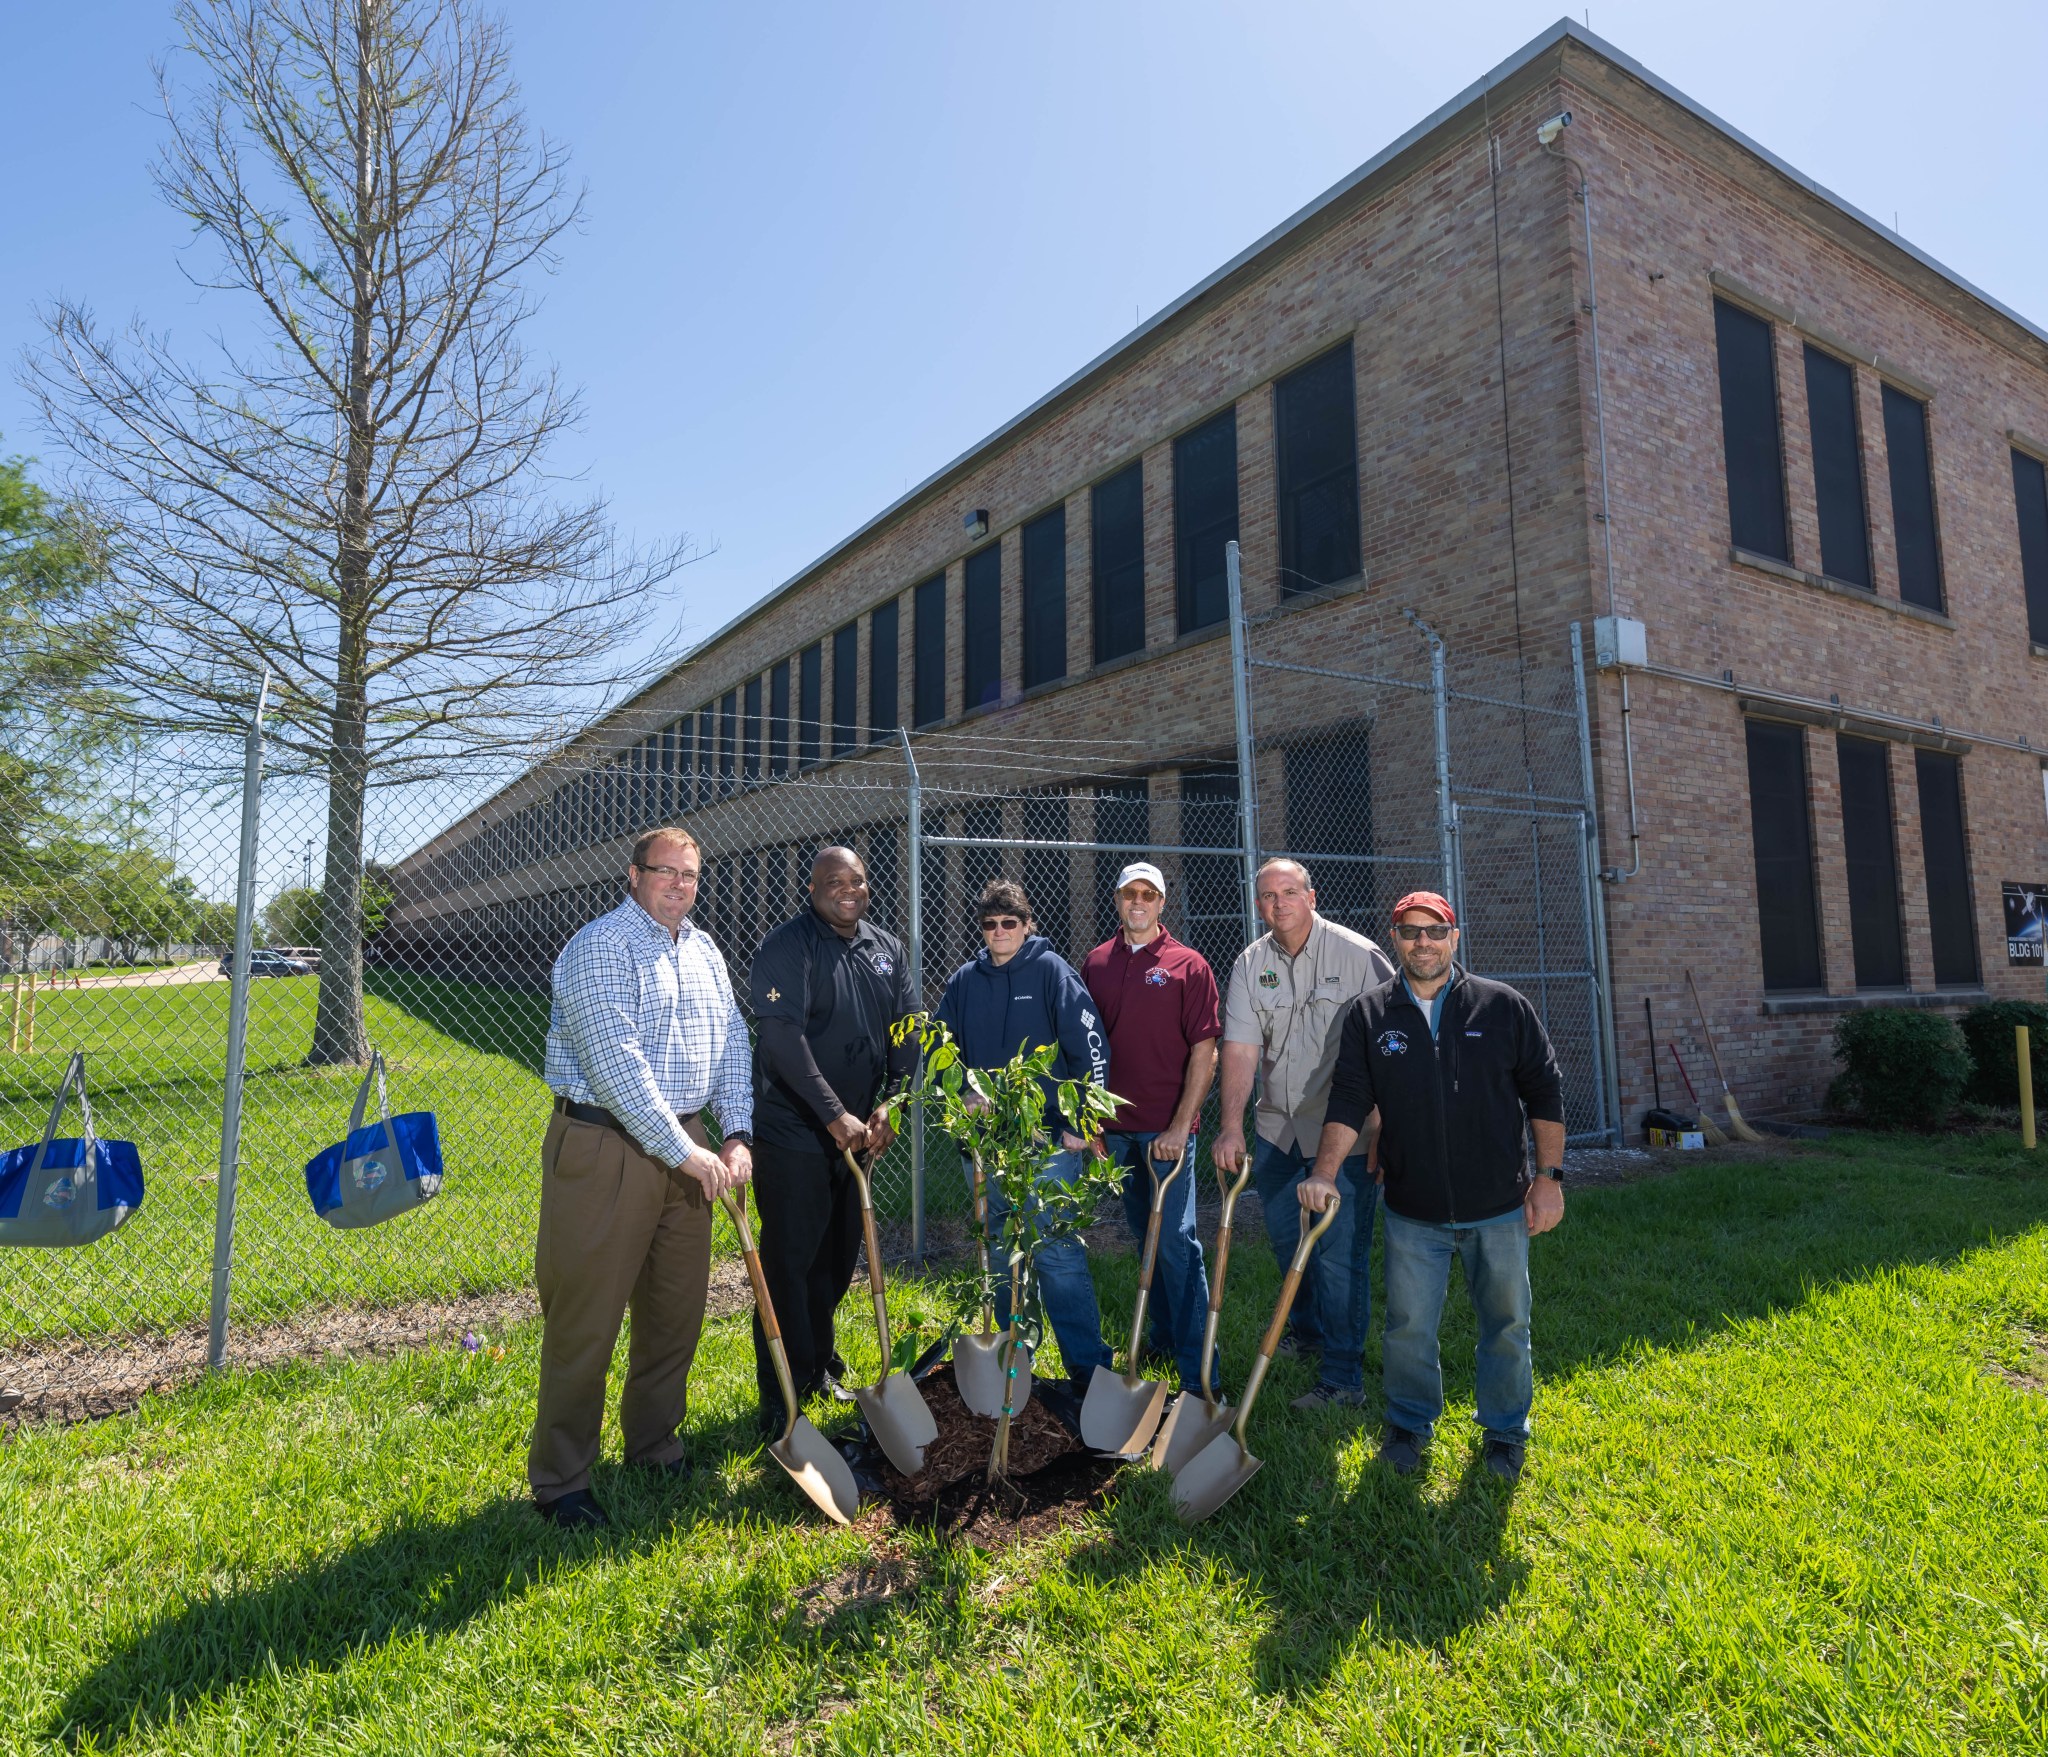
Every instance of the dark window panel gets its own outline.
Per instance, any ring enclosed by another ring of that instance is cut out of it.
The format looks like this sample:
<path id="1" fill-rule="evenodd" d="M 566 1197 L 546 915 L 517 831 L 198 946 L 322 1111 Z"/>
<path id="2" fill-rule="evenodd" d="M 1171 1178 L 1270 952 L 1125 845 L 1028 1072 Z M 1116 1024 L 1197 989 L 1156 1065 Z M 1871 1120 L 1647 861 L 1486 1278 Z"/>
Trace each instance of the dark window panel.
<path id="1" fill-rule="evenodd" d="M 963 712 L 1001 700 L 1001 549 L 998 541 L 968 556 L 964 568 L 963 619 Z"/>
<path id="2" fill-rule="evenodd" d="M 1094 661 L 1098 664 L 1143 649 L 1145 642 L 1144 569 L 1144 519 L 1142 463 L 1135 462 L 1093 489 L 1091 500 L 1091 581 Z"/>
<path id="3" fill-rule="evenodd" d="M 2030 639 L 2035 645 L 2048 645 L 2048 471 L 2040 460 L 2015 448 L 2011 454 L 2022 565 L 2022 574 Z"/>
<path id="4" fill-rule="evenodd" d="M 798 767 L 803 768 L 816 764 L 820 757 L 822 734 L 823 697 L 822 680 L 823 672 L 822 643 L 813 643 L 799 653 L 798 726 Z"/>
<path id="5" fill-rule="evenodd" d="M 1237 442 L 1234 407 L 1176 440 L 1173 447 L 1176 587 L 1178 626 L 1181 634 L 1222 622 L 1227 614 L 1225 547 L 1238 536 Z"/>
<path id="6" fill-rule="evenodd" d="M 874 826 L 868 831 L 864 860 L 870 888 L 870 916 L 881 927 L 901 935 L 908 924 L 901 917 L 899 902 L 900 876 L 900 832 L 897 825 L 885 822 Z"/>
<path id="7" fill-rule="evenodd" d="M 858 671 L 858 624 L 850 623 L 835 632 L 833 639 L 833 716 L 831 750 L 835 757 L 855 749 L 858 735 L 857 707 Z"/>
<path id="8" fill-rule="evenodd" d="M 714 798 L 715 778 L 715 715 L 713 707 L 708 704 L 696 714 L 697 735 L 694 767 L 695 779 L 695 804 L 700 808 L 708 806 Z"/>
<path id="9" fill-rule="evenodd" d="M 873 610 L 870 618 L 869 643 L 869 736 L 871 742 L 878 742 L 893 735 L 900 722 L 898 702 L 899 656 L 899 600 L 891 600 Z"/>
<path id="10" fill-rule="evenodd" d="M 1352 346 L 1347 342 L 1278 381 L 1275 387 L 1276 459 L 1282 595 L 1308 591 L 1357 576 L 1361 572 L 1355 394 Z"/>
<path id="11" fill-rule="evenodd" d="M 1935 984 L 1942 987 L 1975 985 L 1980 977 L 1958 757 L 1920 749 L 1915 753 Z"/>
<path id="12" fill-rule="evenodd" d="M 769 677 L 768 754 L 768 773 L 775 778 L 789 773 L 790 667 L 786 659 L 772 667 Z"/>
<path id="13" fill-rule="evenodd" d="M 1803 730 L 1796 726 L 1753 720 L 1746 723 L 1754 857 L 1758 893 L 1765 990 L 1818 990 L 1823 985 Z"/>
<path id="14" fill-rule="evenodd" d="M 737 791 L 738 691 L 727 691 L 719 703 L 718 797 L 722 799 L 732 796 Z"/>
<path id="15" fill-rule="evenodd" d="M 913 723 L 920 727 L 937 723 L 946 717 L 946 575 L 942 572 L 918 584 L 914 591 Z"/>
<path id="16" fill-rule="evenodd" d="M 1882 404 L 1901 600 L 1932 610 L 1943 610 L 1944 600 L 1926 407 L 1916 399 L 1888 384 L 1882 386 Z"/>
<path id="17" fill-rule="evenodd" d="M 1843 829 L 1855 977 L 1858 988 L 1898 988 L 1906 985 L 1898 873 L 1887 747 L 1880 741 L 1842 736 L 1837 741 Z"/>
<path id="18" fill-rule="evenodd" d="M 1020 565 L 1022 585 L 1022 684 L 1027 688 L 1066 677 L 1066 549 L 1064 506 L 1054 509 L 1025 525 L 1020 534 Z"/>
<path id="19" fill-rule="evenodd" d="M 749 786 L 757 783 L 760 777 L 762 762 L 762 718 L 763 696 L 761 679 L 758 675 L 749 679 L 744 686 L 743 705 L 742 768 L 743 784 Z"/>
<path id="20" fill-rule="evenodd" d="M 686 723 L 676 722 L 663 729 L 660 767 L 661 771 L 661 797 L 657 812 L 665 822 L 674 817 L 679 810 L 676 777 L 680 771 L 680 743 L 687 730 Z"/>
<path id="21" fill-rule="evenodd" d="M 999 850 L 987 846 L 952 850 L 961 856 L 962 888 L 960 894 L 962 932 L 959 942 L 966 956 L 972 957 L 985 943 L 979 931 L 977 904 L 983 886 L 1003 872 Z M 983 841 L 999 840 L 1004 836 L 1001 805 L 984 803 L 963 811 L 959 833 L 965 838 Z"/>
<path id="22" fill-rule="evenodd" d="M 1097 788 L 1093 805 L 1093 838 L 1099 843 L 1112 845 L 1095 854 L 1093 891 L 1097 901 L 1093 937 L 1097 944 L 1115 935 L 1120 929 L 1114 894 L 1115 882 L 1123 867 L 1143 856 L 1120 851 L 1119 846 L 1146 846 L 1152 841 L 1149 802 L 1149 780 L 1142 778 Z M 1170 923 L 1170 928 L 1177 930 L 1179 923 Z"/>
<path id="23" fill-rule="evenodd" d="M 1769 323 L 1718 299 L 1714 303 L 1723 431 L 1732 544 L 1789 563 L 1790 555 L 1772 333 Z"/>
<path id="24" fill-rule="evenodd" d="M 1242 861 L 1234 855 L 1187 856 L 1182 863 L 1182 896 L 1168 900 L 1180 905 L 1180 920 L 1172 925 L 1176 936 L 1202 953 L 1217 972 L 1227 972 L 1244 943 Z M 1230 848 L 1240 845 L 1238 773 L 1234 764 L 1184 769 L 1181 775 L 1180 841 L 1187 846 Z"/>
<path id="25" fill-rule="evenodd" d="M 1072 900 L 1073 857 L 1070 851 L 1028 847 L 1020 851 L 1021 877 L 1033 905 L 1038 931 L 1047 938 L 1056 954 L 1077 967 L 1088 948 L 1075 946 Z M 1028 797 L 1023 803 L 1022 832 L 1027 841 L 1067 842 L 1074 839 L 1067 794 Z"/>
<path id="26" fill-rule="evenodd" d="M 1844 582 L 1872 590 L 1864 483 L 1853 370 L 1847 363 L 1809 344 L 1803 350 L 1823 574 Z"/>
<path id="27" fill-rule="evenodd" d="M 1308 737 L 1290 738 L 1283 744 L 1287 844 L 1308 866 L 1316 887 L 1318 912 L 1367 935 L 1388 919 L 1388 907 L 1410 886 L 1413 872 L 1335 856 L 1368 856 L 1374 853 L 1369 724 L 1361 723 Z M 1378 882 L 1380 875 L 1398 873 L 1395 890 L 1383 893 Z"/>

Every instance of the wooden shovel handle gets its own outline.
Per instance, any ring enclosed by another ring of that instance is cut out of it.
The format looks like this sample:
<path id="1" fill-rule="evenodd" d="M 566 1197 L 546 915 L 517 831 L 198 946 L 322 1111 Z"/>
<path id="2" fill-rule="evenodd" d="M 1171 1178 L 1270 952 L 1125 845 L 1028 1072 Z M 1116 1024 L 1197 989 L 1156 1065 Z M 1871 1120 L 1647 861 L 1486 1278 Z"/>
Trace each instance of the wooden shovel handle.
<path id="1" fill-rule="evenodd" d="M 746 1267 L 755 1295 L 758 1315 L 766 1339 L 774 1343 L 780 1343 L 781 1334 L 758 1255 L 745 1214 L 744 1206 L 735 1202 L 730 1193 L 722 1193 L 719 1199 L 737 1230 Z"/>
<path id="2" fill-rule="evenodd" d="M 891 1366 L 891 1345 L 886 1309 L 885 1281 L 880 1260 L 878 1236 L 872 1206 L 869 1180 L 859 1160 L 850 1148 L 842 1148 L 842 1156 L 856 1181 L 860 1196 L 864 1243 L 882 1358 L 882 1374 L 878 1386 L 889 1377 Z"/>
<path id="3" fill-rule="evenodd" d="M 1247 1155 L 1233 1182 L 1227 1184 L 1219 1169 L 1218 1182 L 1221 1195 L 1221 1216 L 1215 1252 L 1215 1271 L 1211 1283 L 1209 1310 L 1212 1315 L 1220 1314 L 1233 1230 L 1234 1206 L 1251 1177 L 1251 1157 Z"/>
<path id="4" fill-rule="evenodd" d="M 1276 1351 L 1313 1246 L 1333 1222 L 1341 1205 L 1342 1197 L 1333 1191 L 1329 1205 L 1319 1222 L 1302 1235 L 1289 1268 L 1284 1278 L 1279 1300 L 1261 1343 L 1259 1353 L 1270 1358 Z"/>

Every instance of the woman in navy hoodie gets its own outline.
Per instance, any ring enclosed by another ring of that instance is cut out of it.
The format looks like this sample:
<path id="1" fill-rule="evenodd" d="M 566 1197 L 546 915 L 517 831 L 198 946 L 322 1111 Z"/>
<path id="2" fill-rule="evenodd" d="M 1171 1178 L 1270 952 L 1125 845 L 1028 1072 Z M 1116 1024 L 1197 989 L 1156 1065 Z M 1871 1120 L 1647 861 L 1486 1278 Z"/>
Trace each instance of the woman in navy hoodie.
<path id="1" fill-rule="evenodd" d="M 1048 1084 L 1046 1122 L 1058 1139 L 1058 1149 L 1050 1156 L 1041 1181 L 1071 1183 L 1086 1145 L 1055 1107 L 1054 1088 L 1059 1080 L 1087 1078 L 1108 1086 L 1108 1042 L 1086 986 L 1045 937 L 1033 933 L 1032 911 L 1023 887 L 1000 877 L 984 886 L 977 904 L 985 948 L 950 978 L 937 1011 L 970 1067 L 986 1069 L 1002 1066 L 1018 1053 L 1053 1043 L 1059 1047 Z M 1072 1389 L 1083 1396 L 1096 1365 L 1111 1366 L 1112 1354 L 1102 1338 L 1099 1311 L 1084 1245 L 1076 1238 L 1043 1245 L 1037 1254 L 1037 1278 L 1043 1310 L 1058 1342 Z M 988 1192 L 990 1238 L 997 1239 L 1008 1204 L 993 1186 Z M 1007 1282 L 997 1278 L 997 1318 L 1009 1321 Z"/>

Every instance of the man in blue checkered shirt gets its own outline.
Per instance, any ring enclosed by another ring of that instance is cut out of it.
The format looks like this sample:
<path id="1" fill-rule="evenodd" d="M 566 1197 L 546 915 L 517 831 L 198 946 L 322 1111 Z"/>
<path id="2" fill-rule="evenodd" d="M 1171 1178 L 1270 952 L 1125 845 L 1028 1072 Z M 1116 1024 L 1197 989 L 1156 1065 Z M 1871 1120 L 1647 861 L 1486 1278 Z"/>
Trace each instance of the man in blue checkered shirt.
<path id="1" fill-rule="evenodd" d="M 544 1077 L 557 1098 L 545 1141 L 536 1273 L 544 1324 L 538 1414 L 529 1454 L 529 1478 L 538 1511 L 560 1526 L 603 1525 L 607 1518 L 588 1488 L 598 1451 L 608 1368 L 625 1310 L 633 1311 L 627 1378 L 620 1398 L 625 1461 L 676 1477 L 690 1468 L 679 1429 L 708 1287 L 713 1201 L 751 1179 L 752 1084 L 750 1039 L 721 953 L 689 919 L 701 874 L 702 854 L 688 831 L 669 826 L 643 834 L 633 848 L 624 902 L 577 932 L 555 962 Z M 699 1116 L 707 1104 L 716 1112 L 723 1145 L 714 1153 Z"/>

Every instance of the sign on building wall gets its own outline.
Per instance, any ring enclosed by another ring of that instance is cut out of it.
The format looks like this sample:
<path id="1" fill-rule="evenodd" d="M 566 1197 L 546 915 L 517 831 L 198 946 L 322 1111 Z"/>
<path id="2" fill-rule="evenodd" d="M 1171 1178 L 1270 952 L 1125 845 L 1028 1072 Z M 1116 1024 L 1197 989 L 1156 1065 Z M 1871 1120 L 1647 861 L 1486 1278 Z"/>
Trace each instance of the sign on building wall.
<path id="1" fill-rule="evenodd" d="M 2002 887 L 2009 966 L 2044 966 L 2044 924 L 2048 924 L 2048 885 L 2006 881 Z"/>

